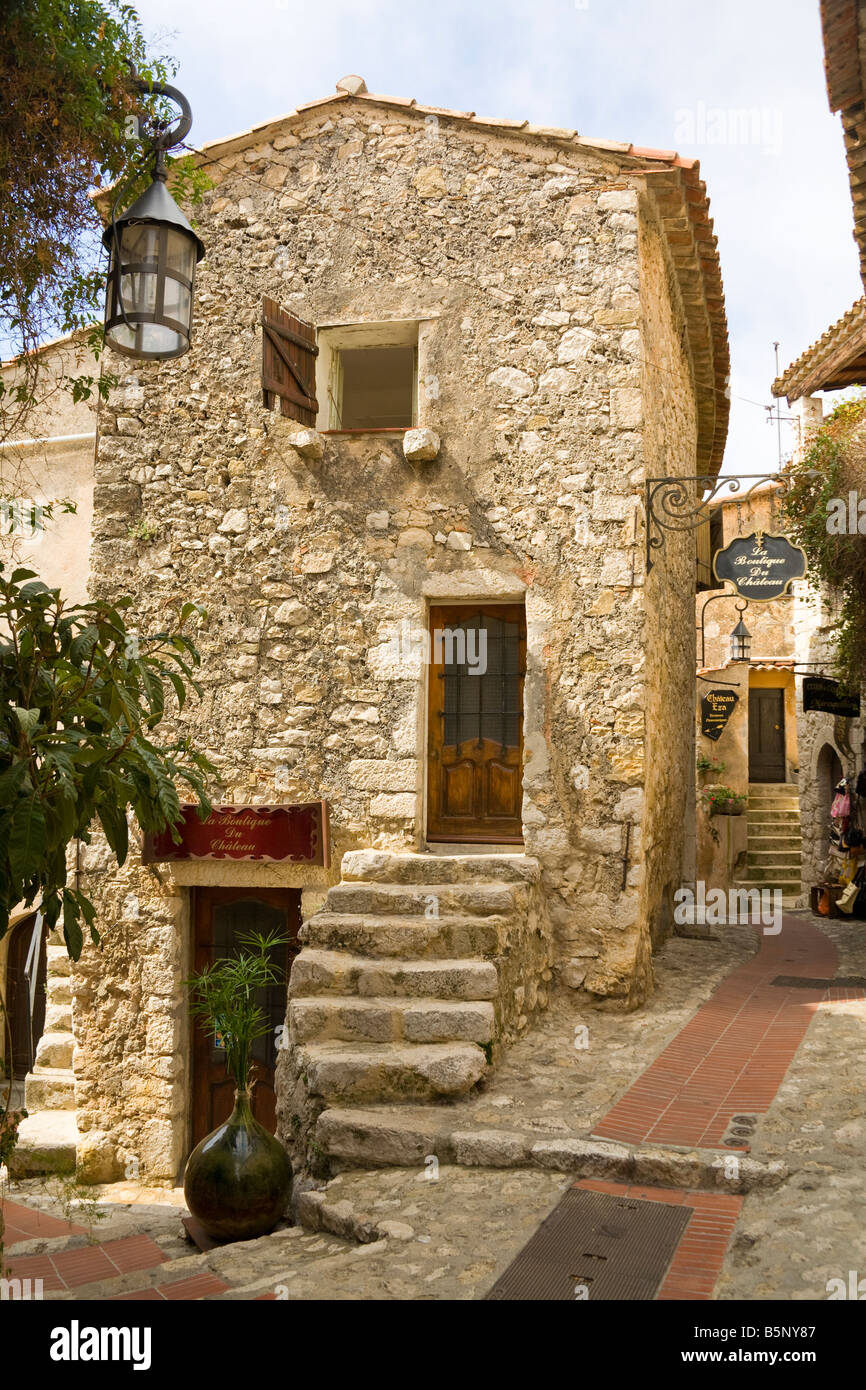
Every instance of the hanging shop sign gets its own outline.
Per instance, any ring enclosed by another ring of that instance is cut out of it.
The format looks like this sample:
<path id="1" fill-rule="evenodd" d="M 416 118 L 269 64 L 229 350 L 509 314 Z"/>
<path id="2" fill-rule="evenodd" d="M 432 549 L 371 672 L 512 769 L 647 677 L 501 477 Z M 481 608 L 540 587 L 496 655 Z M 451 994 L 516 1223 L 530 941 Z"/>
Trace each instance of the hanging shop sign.
<path id="1" fill-rule="evenodd" d="M 717 579 L 731 581 L 737 594 L 751 601 L 767 602 L 780 597 L 788 592 L 792 582 L 805 576 L 807 565 L 805 552 L 784 536 L 756 532 L 745 536 L 737 537 L 714 556 L 714 572 Z"/>
<path id="2" fill-rule="evenodd" d="M 143 836 L 142 859 L 144 864 L 185 860 L 221 860 L 307 863 L 327 867 L 329 858 L 328 803 L 321 801 L 308 804 L 284 806 L 256 806 L 226 805 L 215 807 L 205 820 L 201 820 L 194 805 L 183 806 L 183 821 L 178 827 L 180 842 L 174 842 L 170 831 Z"/>
<path id="3" fill-rule="evenodd" d="M 860 699 L 858 695 L 840 694 L 838 682 L 826 677 L 810 676 L 803 679 L 803 708 L 806 712 L 810 711 L 823 712 L 843 717 L 860 718 Z"/>
<path id="4" fill-rule="evenodd" d="M 724 730 L 739 698 L 737 694 L 730 690 L 710 690 L 701 700 L 701 734 L 713 741 L 717 741 Z"/>

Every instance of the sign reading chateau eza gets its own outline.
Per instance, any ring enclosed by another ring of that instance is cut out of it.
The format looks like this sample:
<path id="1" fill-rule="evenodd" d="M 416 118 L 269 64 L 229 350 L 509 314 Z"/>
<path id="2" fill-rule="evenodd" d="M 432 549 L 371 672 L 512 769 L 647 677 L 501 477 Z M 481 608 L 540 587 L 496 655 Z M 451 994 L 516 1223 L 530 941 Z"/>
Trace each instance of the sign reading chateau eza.
<path id="1" fill-rule="evenodd" d="M 787 594 L 793 581 L 804 577 L 807 568 L 805 552 L 790 542 L 787 537 L 756 532 L 746 536 L 737 537 L 716 553 L 714 560 L 714 573 L 718 579 L 731 581 L 738 595 L 751 601 L 767 602 Z"/>
<path id="2" fill-rule="evenodd" d="M 200 819 L 194 805 L 183 806 L 183 819 L 178 828 L 180 843 L 173 841 L 170 831 L 143 836 L 142 860 L 145 864 L 194 859 L 304 862 L 324 866 L 328 865 L 328 827 L 327 802 L 287 806 L 261 806 L 227 805 L 215 807 L 206 819 Z"/>
<path id="3" fill-rule="evenodd" d="M 701 727 L 703 735 L 713 741 L 717 741 L 724 730 L 738 701 L 738 696 L 734 691 L 714 689 L 708 692 L 701 700 Z"/>

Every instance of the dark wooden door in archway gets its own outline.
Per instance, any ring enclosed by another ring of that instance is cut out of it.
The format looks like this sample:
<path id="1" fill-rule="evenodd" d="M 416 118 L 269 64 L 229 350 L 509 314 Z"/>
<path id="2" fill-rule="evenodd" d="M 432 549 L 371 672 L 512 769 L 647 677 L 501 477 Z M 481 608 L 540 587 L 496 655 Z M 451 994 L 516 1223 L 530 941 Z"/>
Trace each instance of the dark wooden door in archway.
<path id="1" fill-rule="evenodd" d="M 198 971 L 220 958 L 238 951 L 238 935 L 251 930 L 265 933 L 275 931 L 288 938 L 288 943 L 274 951 L 273 960 L 287 981 L 292 962 L 301 947 L 297 937 L 301 924 L 300 889 L 196 888 L 193 897 L 194 937 L 194 969 Z M 229 1117 L 234 1102 L 234 1081 L 225 1075 L 224 1052 L 217 1037 L 206 1031 L 200 1020 L 192 1020 L 192 1142 L 193 1146 Z M 269 1017 L 269 1031 L 254 1043 L 255 1082 L 251 1096 L 254 1116 L 272 1133 L 276 1125 L 275 1070 L 279 1032 L 286 1016 L 287 982 L 262 990 L 259 1003 Z"/>
<path id="2" fill-rule="evenodd" d="M 526 654 L 525 610 L 522 605 L 477 604 L 432 606 L 430 616 L 430 655 L 427 840 L 433 841 L 521 843 L 522 837 L 523 694 Z"/>

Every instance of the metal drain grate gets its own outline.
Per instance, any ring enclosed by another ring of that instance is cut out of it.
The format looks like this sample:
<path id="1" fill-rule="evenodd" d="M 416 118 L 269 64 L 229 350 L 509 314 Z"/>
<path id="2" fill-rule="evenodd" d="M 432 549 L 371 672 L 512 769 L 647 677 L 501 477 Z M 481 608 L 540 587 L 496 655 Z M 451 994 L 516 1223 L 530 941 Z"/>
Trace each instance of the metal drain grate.
<path id="1" fill-rule="evenodd" d="M 771 982 L 773 986 L 788 988 L 828 989 L 833 988 L 866 988 L 866 976 L 856 976 L 825 978 L 818 978 L 791 976 L 778 976 Z"/>
<path id="2" fill-rule="evenodd" d="M 487 1300 L 536 1301 L 572 1301 L 579 1298 L 633 1301 L 654 1299 L 693 1211 L 691 1207 L 608 1195 L 572 1187 L 489 1292 Z"/>

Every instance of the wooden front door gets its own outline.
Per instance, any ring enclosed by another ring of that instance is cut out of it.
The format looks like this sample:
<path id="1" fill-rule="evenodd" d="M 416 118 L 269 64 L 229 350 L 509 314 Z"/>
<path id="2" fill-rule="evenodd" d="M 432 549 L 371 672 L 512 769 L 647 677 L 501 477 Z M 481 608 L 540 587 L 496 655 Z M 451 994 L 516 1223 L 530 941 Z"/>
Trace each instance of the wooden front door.
<path id="1" fill-rule="evenodd" d="M 522 803 L 523 701 L 526 648 L 525 610 L 522 605 L 475 604 L 431 607 L 428 754 L 428 841 L 518 843 L 522 841 L 521 807 Z"/>
<path id="2" fill-rule="evenodd" d="M 754 782 L 784 782 L 786 778 L 784 702 L 784 690 L 779 688 L 759 689 L 754 688 L 749 690 L 749 781 Z"/>
<path id="3" fill-rule="evenodd" d="M 273 961 L 285 975 L 285 983 L 262 990 L 259 1003 L 269 1017 L 270 1030 L 253 1044 L 254 1074 L 252 1106 L 255 1117 L 272 1133 L 276 1125 L 275 1068 L 279 1035 L 277 1031 L 285 1022 L 288 972 L 301 944 L 296 938 L 301 925 L 300 889 L 198 888 L 194 890 L 194 971 L 199 971 L 217 959 L 236 952 L 238 934 L 253 930 L 265 933 L 276 930 L 290 941 L 273 953 Z M 235 1082 L 226 1076 L 223 1051 L 217 1039 L 196 1019 L 192 1022 L 192 1142 L 193 1146 L 227 1118 L 233 1107 Z"/>

